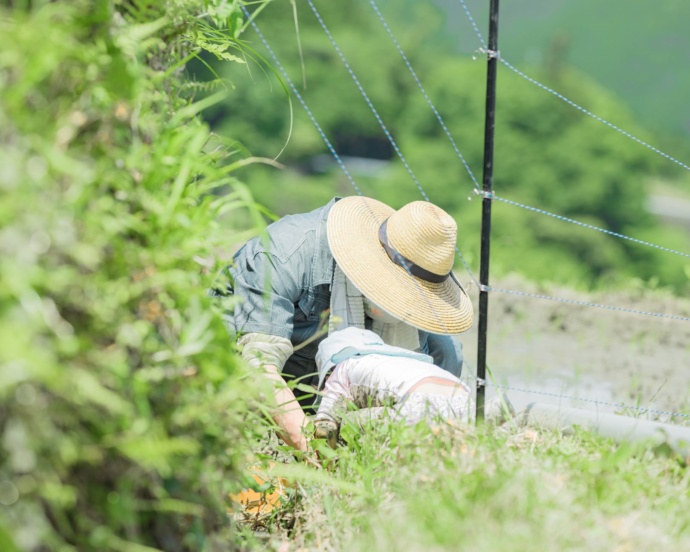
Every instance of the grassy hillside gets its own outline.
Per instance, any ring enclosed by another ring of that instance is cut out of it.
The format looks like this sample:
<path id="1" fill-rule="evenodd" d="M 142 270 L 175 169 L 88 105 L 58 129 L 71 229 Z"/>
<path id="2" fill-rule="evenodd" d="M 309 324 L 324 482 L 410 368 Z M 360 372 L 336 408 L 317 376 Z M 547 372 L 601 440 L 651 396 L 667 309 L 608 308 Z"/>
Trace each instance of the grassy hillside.
<path id="1" fill-rule="evenodd" d="M 421 550 L 536 551 L 608 551 L 685 550 L 690 546 L 690 476 L 686 459 L 670 457 L 668 449 L 640 444 L 619 446 L 581 430 L 571 434 L 532 428 L 453 428 L 448 426 L 407 428 L 385 424 L 362 431 L 348 425 L 343 431 L 345 445 L 333 452 L 313 442 L 325 457 L 322 470 L 291 465 L 258 471 L 270 475 L 271 482 L 279 486 L 278 474 L 300 483 L 287 490 L 281 509 L 258 515 L 237 511 L 242 541 L 249 550 L 388 550 L 416 552 Z M 688 323 L 494 294 L 490 299 L 489 380 L 536 393 L 506 392 L 519 410 L 532 401 L 609 412 L 609 406 L 569 400 L 571 396 L 688 413 L 689 379 L 686 368 L 690 359 Z M 690 312 L 690 302 L 657 290 L 602 296 L 577 295 L 571 290 L 538 289 L 515 278 L 497 284 L 512 289 L 547 293 L 687 316 Z M 462 373 L 471 379 L 476 352 L 475 329 L 462 336 L 467 363 Z M 615 411 L 654 420 L 660 415 L 619 408 Z M 282 454 L 276 446 L 263 448 L 262 455 L 274 458 Z M 676 416 L 672 423 L 688 425 L 688 417 Z"/>
<path id="2" fill-rule="evenodd" d="M 689 481 L 687 471 L 677 461 L 642 446 L 616 447 L 609 442 L 581 432 L 567 438 L 557 433 L 538 430 L 472 430 L 446 426 L 406 428 L 394 425 L 382 425 L 362 432 L 350 425 L 345 430 L 347 444 L 334 452 L 322 449 L 329 459 L 320 470 L 291 465 L 274 468 L 273 473 L 301 483 L 288 489 L 281 509 L 265 515 L 237 516 L 244 531 L 242 541 L 247 550 L 305 550 L 350 551 L 393 550 L 401 552 L 457 550 L 530 552 L 536 550 L 588 551 L 685 549 L 690 546 Z"/>

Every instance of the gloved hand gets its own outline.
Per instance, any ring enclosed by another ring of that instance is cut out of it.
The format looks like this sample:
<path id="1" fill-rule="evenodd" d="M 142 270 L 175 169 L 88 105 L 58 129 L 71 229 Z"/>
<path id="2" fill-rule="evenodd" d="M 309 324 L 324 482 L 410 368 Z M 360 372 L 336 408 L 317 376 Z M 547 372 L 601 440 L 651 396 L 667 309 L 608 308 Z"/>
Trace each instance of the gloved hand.
<path id="1" fill-rule="evenodd" d="M 315 427 L 314 438 L 319 439 L 324 439 L 331 448 L 335 449 L 337 444 L 338 432 L 338 424 L 331 420 L 318 420 L 314 422 Z"/>

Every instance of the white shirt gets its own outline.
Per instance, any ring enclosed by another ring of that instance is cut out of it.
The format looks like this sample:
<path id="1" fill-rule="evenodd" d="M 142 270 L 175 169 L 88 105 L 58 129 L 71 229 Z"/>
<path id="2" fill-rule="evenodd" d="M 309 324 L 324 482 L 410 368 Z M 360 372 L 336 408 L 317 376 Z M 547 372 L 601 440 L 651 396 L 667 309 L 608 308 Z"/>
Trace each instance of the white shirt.
<path id="1" fill-rule="evenodd" d="M 353 357 L 338 363 L 326 381 L 316 419 L 332 419 L 339 422 L 348 401 L 352 402 L 359 408 L 365 408 L 383 406 L 391 406 L 400 402 L 403 398 L 416 384 L 425 379 L 433 377 L 457 384 L 459 393 L 468 393 L 469 391 L 460 380 L 448 372 L 432 364 L 413 358 L 374 354 L 363 356 Z"/>

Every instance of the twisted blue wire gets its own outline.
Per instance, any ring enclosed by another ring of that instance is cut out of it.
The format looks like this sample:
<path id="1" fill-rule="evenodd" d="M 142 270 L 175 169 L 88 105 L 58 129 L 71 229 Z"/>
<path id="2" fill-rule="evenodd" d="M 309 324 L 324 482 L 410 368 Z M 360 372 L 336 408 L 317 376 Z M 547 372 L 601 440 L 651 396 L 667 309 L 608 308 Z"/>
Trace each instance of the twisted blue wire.
<path id="1" fill-rule="evenodd" d="M 245 6 L 241 5 L 242 10 L 267 50 L 295 96 L 296 96 L 330 152 L 349 181 L 356 191 L 359 196 L 363 194 L 351 174 L 325 134 L 322 128 L 317 121 L 298 90 L 295 86 L 274 52 L 263 35 L 255 22 L 251 17 Z"/>
<path id="2" fill-rule="evenodd" d="M 690 414 L 662 410 L 646 407 L 633 406 L 622 403 L 617 403 L 588 398 L 584 398 L 554 393 L 545 391 L 525 389 L 504 385 L 491 383 L 474 378 L 479 382 L 488 387 L 531 394 L 536 394 L 558 398 L 584 402 L 624 409 L 634 410 L 643 413 L 651 413 L 676 417 L 690 418 Z"/>
<path id="3" fill-rule="evenodd" d="M 455 141 L 436 107 L 431 100 L 403 50 L 383 16 L 374 0 L 369 0 L 369 2 L 402 58 L 410 73 L 420 90 L 423 96 L 442 128 L 445 134 L 449 140 L 457 156 L 458 156 L 471 179 L 477 189 L 481 188 L 474 174 L 457 146 Z"/>
<path id="4" fill-rule="evenodd" d="M 560 93 L 530 77 L 515 67 L 500 55 L 497 55 L 500 62 L 512 71 L 534 85 L 551 94 L 578 110 L 641 145 L 687 170 L 690 170 L 690 166 L 669 155 L 648 143 L 636 137 L 628 132 L 577 104 Z M 458 0 L 462 6 L 483 48 L 487 48 L 485 40 L 464 0 Z"/>
<path id="5" fill-rule="evenodd" d="M 469 9 L 465 4 L 464 0 L 459 0 L 462 7 L 469 20 L 472 27 L 479 40 L 482 47 L 486 50 L 488 49 L 488 46 L 484 39 L 484 38 L 476 22 Z"/>
<path id="6" fill-rule="evenodd" d="M 642 315 L 668 319 L 689 322 L 690 317 L 657 313 L 607 305 L 578 300 L 560 298 L 544 295 L 520 291 L 497 288 L 490 286 L 484 286 L 485 291 L 495 292 L 539 299 L 547 300 L 569 304 L 591 307 L 623 312 Z"/>
<path id="7" fill-rule="evenodd" d="M 317 9 L 311 0 L 307 0 L 307 2 L 325 33 L 357 87 L 395 151 L 410 176 L 425 200 L 430 202 L 430 200 L 408 163 L 397 143 L 383 121 L 368 95 L 364 89 L 325 23 Z"/>
<path id="8" fill-rule="evenodd" d="M 621 134 L 626 137 L 658 154 L 668 160 L 690 171 L 690 166 L 669 155 L 610 122 L 582 107 L 563 95 L 543 84 L 530 77 L 515 67 L 506 60 L 499 56 L 499 61 L 511 70 L 526 80 L 555 96 L 569 105 Z"/>
<path id="9" fill-rule="evenodd" d="M 682 252 L 632 237 L 589 224 L 585 223 L 560 215 L 527 205 L 492 194 L 492 199 L 527 210 L 551 217 L 556 219 L 613 236 L 622 239 L 680 256 L 690 258 L 690 254 Z"/>

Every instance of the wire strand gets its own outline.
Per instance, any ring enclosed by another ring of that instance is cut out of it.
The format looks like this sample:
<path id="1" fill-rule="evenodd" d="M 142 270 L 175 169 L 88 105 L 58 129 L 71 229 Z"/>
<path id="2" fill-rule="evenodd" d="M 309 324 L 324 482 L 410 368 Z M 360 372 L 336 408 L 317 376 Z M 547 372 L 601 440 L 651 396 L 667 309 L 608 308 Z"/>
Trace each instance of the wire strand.
<path id="1" fill-rule="evenodd" d="M 492 194 L 491 199 L 495 200 L 517 207 L 566 222 L 603 233 L 615 237 L 633 242 L 642 245 L 680 256 L 690 259 L 690 254 L 679 251 L 649 242 L 635 238 L 586 223 L 579 221 L 538 208 L 524 204 Z"/>
<path id="2" fill-rule="evenodd" d="M 583 402 L 607 406 L 617 408 L 637 411 L 641 413 L 650 413 L 688 418 L 690 418 L 690 414 L 663 410 L 652 408 L 628 405 L 623 403 L 618 403 L 589 398 L 566 395 L 545 391 L 522 388 L 499 384 L 490 383 L 475 377 L 469 379 L 474 379 L 480 384 L 489 387 L 505 390 L 531 394 L 535 394 L 557 398 Z"/>
<path id="3" fill-rule="evenodd" d="M 485 286 L 485 290 L 491 292 L 496 292 L 513 295 L 553 301 L 569 304 L 610 310 L 628 313 L 668 319 L 687 322 L 690 321 L 690 317 L 645 311 L 589 302 L 585 301 L 555 297 L 551 296 L 520 291 L 491 287 L 493 286 Z"/>
<path id="4" fill-rule="evenodd" d="M 420 80 L 403 50 L 383 16 L 374 0 L 369 0 L 369 2 L 383 26 L 399 53 L 427 103 L 438 121 L 469 176 L 477 189 L 481 188 L 473 172 L 458 147 L 447 126 L 436 107 L 428 95 Z"/>
<path id="5" fill-rule="evenodd" d="M 686 164 L 626 131 L 574 102 L 562 94 L 532 78 L 511 64 L 499 53 L 494 53 L 500 63 L 519 76 L 543 90 L 553 95 L 567 104 L 637 143 L 647 148 L 673 163 L 678 165 L 683 168 L 690 171 L 690 167 Z M 458 0 L 469 20 L 484 50 L 487 48 L 485 40 L 464 0 Z"/>
<path id="6" fill-rule="evenodd" d="M 399 158 L 418 189 L 425 200 L 430 202 L 429 198 L 416 176 L 412 170 L 394 138 L 385 124 L 352 68 L 328 28 L 312 0 L 307 0 L 307 2 L 323 30 L 364 99 Z"/>
<path id="7" fill-rule="evenodd" d="M 315 118 L 302 96 L 297 89 L 271 47 L 244 5 L 241 6 L 242 11 L 249 20 L 251 25 L 254 30 L 283 76 L 283 77 L 302 106 L 330 152 L 358 195 L 363 195 L 362 191 L 356 183 L 354 179 L 339 155 L 325 134 L 322 128 Z"/>

